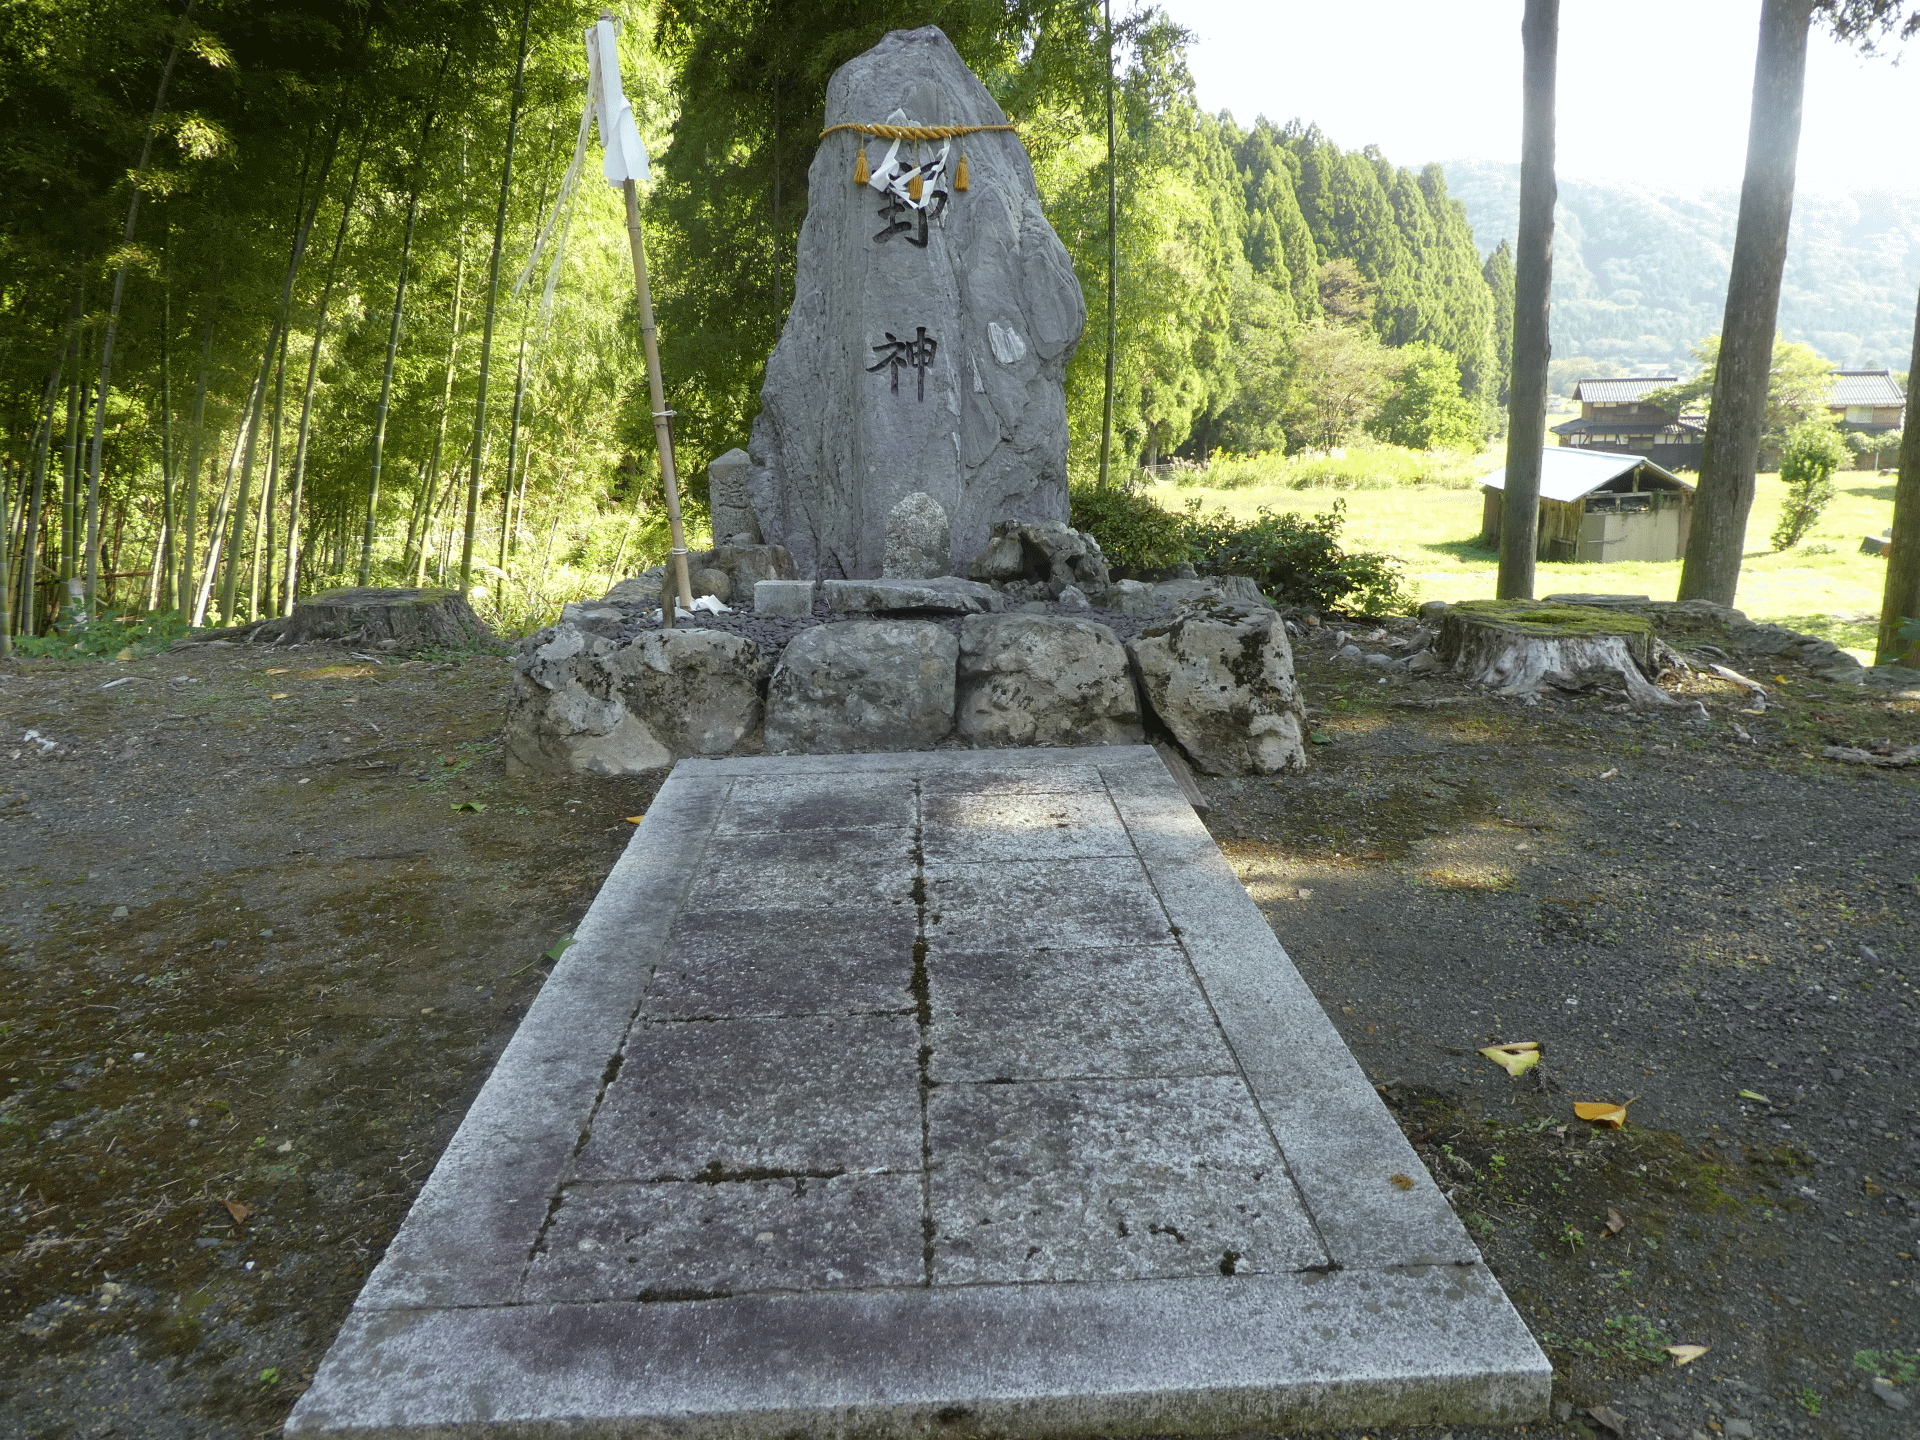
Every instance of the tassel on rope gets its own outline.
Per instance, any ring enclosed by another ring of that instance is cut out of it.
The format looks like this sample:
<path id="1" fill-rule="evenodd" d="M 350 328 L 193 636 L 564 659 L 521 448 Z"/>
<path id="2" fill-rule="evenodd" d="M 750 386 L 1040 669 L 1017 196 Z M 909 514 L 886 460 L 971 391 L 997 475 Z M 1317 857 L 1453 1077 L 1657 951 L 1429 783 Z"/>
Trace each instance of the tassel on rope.
<path id="1" fill-rule="evenodd" d="M 870 178 L 869 164 L 864 141 L 859 148 L 854 174 L 855 185 L 867 185 Z"/>
<path id="2" fill-rule="evenodd" d="M 966 154 L 964 150 L 960 155 L 955 173 L 954 188 L 956 192 L 966 192 L 969 187 L 969 174 Z"/>
<path id="3" fill-rule="evenodd" d="M 916 169 L 910 178 L 908 184 L 908 194 L 913 201 L 918 202 L 922 197 L 924 187 L 923 178 L 920 171 Z"/>

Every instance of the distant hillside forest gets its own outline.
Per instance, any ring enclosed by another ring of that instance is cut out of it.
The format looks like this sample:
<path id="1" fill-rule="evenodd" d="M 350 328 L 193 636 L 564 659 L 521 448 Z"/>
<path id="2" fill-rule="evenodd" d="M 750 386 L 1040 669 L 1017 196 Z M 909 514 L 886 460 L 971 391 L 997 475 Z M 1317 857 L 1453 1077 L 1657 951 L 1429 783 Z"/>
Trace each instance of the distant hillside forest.
<path id="1" fill-rule="evenodd" d="M 1687 371 L 1696 367 L 1689 347 L 1720 328 L 1739 199 L 1734 188 L 1679 195 L 1636 185 L 1561 179 L 1556 214 L 1552 340 L 1556 360 L 1590 356 L 1609 373 Z M 1914 296 L 1920 284 L 1920 186 L 1838 195 L 1802 191 L 1796 196 L 1778 322 L 1785 339 L 1805 343 L 1841 368 L 1907 368 L 1912 340 Z M 1466 160 L 1444 167 L 1450 191 L 1463 202 L 1483 253 L 1515 232 L 1519 182 L 1518 165 Z"/>

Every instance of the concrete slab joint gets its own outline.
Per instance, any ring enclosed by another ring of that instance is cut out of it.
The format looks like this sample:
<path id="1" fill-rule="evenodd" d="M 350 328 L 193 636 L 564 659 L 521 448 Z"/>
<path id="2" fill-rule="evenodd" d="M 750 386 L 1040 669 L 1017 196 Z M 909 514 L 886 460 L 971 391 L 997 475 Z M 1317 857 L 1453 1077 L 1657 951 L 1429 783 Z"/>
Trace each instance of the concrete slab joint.
<path id="1" fill-rule="evenodd" d="M 758 1436 L 901 1435 L 953 1425 L 1007 1437 L 1410 1424 L 1515 1424 L 1545 1417 L 1551 1371 L 1469 1239 L 1150 747 L 724 757 L 679 763 L 458 1131 L 287 1425 L 298 1436 L 553 1435 Z"/>

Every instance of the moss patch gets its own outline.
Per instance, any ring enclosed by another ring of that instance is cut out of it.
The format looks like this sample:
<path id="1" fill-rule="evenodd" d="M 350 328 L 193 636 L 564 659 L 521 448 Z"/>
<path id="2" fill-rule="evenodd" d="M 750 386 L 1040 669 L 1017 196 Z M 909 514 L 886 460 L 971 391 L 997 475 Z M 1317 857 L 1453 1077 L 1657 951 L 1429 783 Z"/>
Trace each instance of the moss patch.
<path id="1" fill-rule="evenodd" d="M 1531 636 L 1554 638 L 1591 635 L 1652 636 L 1653 628 L 1646 616 L 1594 606 L 1546 604 L 1529 600 L 1459 601 L 1448 612 Z"/>

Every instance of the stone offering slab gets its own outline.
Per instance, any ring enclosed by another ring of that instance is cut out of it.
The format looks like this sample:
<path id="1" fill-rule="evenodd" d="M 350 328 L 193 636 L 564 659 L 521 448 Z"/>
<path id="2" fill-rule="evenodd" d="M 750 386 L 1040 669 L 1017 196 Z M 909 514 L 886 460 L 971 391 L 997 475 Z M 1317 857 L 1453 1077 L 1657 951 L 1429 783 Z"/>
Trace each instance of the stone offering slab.
<path id="1" fill-rule="evenodd" d="M 1205 1434 L 1387 1424 L 1511 1425 L 1545 1417 L 1551 1369 L 1393 1121 L 1150 747 L 772 757 L 683 762 L 670 777 L 383 1258 L 286 1429 L 293 1436 L 901 1436 L 960 1426 L 972 1435 Z"/>

